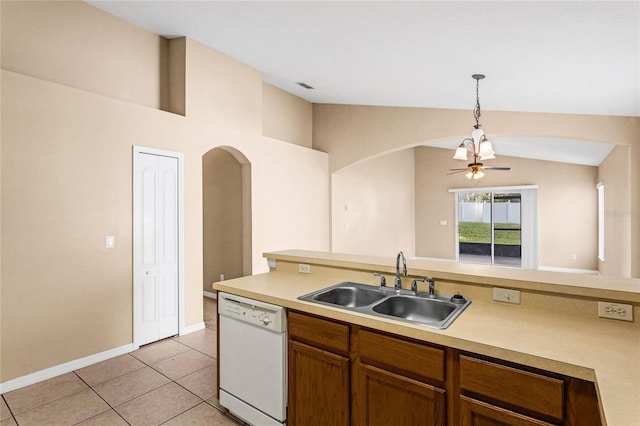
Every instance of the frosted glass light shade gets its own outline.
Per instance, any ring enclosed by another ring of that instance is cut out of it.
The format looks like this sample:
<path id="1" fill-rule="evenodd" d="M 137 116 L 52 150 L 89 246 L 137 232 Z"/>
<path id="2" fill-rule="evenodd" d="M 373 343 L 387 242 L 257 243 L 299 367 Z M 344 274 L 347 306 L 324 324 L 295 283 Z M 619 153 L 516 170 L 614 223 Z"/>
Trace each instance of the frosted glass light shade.
<path id="1" fill-rule="evenodd" d="M 482 179 L 480 178 L 484 177 L 484 172 L 480 171 L 476 171 L 478 172 L 473 175 L 473 179 Z"/>
<path id="2" fill-rule="evenodd" d="M 484 136 L 484 131 L 480 128 L 475 128 L 472 132 L 472 138 L 473 140 L 476 145 L 481 141 L 483 134 Z"/>
<path id="3" fill-rule="evenodd" d="M 466 178 L 471 179 L 473 178 L 473 172 L 469 171 L 471 172 L 469 172 L 465 174 Z"/>
<path id="4" fill-rule="evenodd" d="M 462 160 L 466 161 L 468 159 L 467 156 L 467 149 L 464 144 L 465 143 L 461 143 L 456 150 L 455 154 L 453 158 L 458 160 Z"/>
<path id="5" fill-rule="evenodd" d="M 493 150 L 491 142 L 485 139 L 484 141 L 480 143 L 479 156 L 481 160 L 487 160 L 494 159 L 495 157 L 495 153 Z"/>

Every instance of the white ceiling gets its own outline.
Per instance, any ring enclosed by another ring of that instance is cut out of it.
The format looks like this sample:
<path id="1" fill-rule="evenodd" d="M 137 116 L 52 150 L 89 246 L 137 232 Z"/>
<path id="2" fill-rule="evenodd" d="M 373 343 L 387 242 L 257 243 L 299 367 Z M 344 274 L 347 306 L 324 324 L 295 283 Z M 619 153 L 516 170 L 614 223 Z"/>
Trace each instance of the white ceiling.
<path id="1" fill-rule="evenodd" d="M 265 81 L 314 103 L 329 103 L 470 109 L 470 131 L 475 97 L 475 81 L 469 76 L 480 72 L 488 77 L 480 83 L 480 98 L 484 115 L 490 110 L 640 116 L 640 1 L 270 1 L 148 1 L 88 1 L 94 5 L 157 34 L 167 37 L 187 36 L 260 70 Z M 302 88 L 294 82 L 304 82 L 314 87 L 312 91 Z"/>

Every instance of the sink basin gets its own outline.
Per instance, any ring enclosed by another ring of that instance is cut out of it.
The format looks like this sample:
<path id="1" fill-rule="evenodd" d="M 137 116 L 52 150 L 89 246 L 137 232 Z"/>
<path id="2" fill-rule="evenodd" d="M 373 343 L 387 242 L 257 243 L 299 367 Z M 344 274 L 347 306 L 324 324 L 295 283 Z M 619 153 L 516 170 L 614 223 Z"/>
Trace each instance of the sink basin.
<path id="1" fill-rule="evenodd" d="M 353 283 L 346 283 L 338 287 L 336 287 L 320 293 L 313 296 L 313 300 L 346 307 L 357 307 L 369 305 L 387 296 L 385 293 L 375 288 L 365 288 L 364 286 Z"/>
<path id="2" fill-rule="evenodd" d="M 458 307 L 453 303 L 441 300 L 410 296 L 392 296 L 371 308 L 377 313 L 400 318 L 405 320 L 419 322 L 439 322 L 445 320 Z"/>
<path id="3" fill-rule="evenodd" d="M 393 288 L 375 286 L 351 282 L 345 282 L 298 297 L 299 300 L 326 305 L 379 317 L 383 317 L 422 325 L 433 328 L 443 329 L 448 327 L 462 312 L 471 302 L 462 298 L 452 298 L 445 296 L 439 296 L 432 298 L 415 294 L 406 290 L 397 291 Z"/>

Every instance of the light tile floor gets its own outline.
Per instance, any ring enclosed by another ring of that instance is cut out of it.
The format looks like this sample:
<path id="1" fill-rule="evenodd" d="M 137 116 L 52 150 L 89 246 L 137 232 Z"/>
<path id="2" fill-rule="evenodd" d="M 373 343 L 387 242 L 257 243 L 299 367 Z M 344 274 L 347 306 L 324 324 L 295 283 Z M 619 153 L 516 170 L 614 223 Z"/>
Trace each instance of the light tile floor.
<path id="1" fill-rule="evenodd" d="M 200 331 L 159 341 L 142 347 L 138 350 L 26 387 L 3 394 L 0 400 L 0 426 L 18 425 L 22 426 L 107 425 L 170 425 L 174 426 L 189 425 L 235 426 L 244 424 L 231 416 L 219 405 L 216 386 L 216 300 L 204 298 L 204 319 L 206 328 Z"/>

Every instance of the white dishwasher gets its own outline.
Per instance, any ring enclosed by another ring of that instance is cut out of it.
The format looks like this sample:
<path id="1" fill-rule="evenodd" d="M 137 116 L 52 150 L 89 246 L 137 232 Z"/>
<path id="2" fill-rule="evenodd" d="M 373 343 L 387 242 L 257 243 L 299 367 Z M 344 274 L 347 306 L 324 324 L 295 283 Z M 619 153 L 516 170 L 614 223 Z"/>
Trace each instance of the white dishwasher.
<path id="1" fill-rule="evenodd" d="M 287 341 L 285 308 L 226 293 L 218 293 L 218 300 L 220 344 L 219 350 L 220 380 L 220 404 L 236 416 L 253 425 L 260 426 L 277 426 L 286 423 L 287 405 Z"/>

